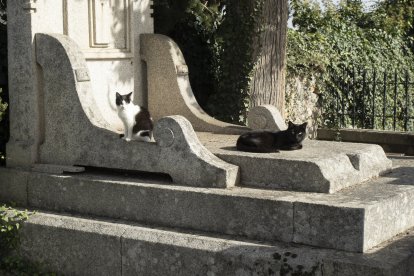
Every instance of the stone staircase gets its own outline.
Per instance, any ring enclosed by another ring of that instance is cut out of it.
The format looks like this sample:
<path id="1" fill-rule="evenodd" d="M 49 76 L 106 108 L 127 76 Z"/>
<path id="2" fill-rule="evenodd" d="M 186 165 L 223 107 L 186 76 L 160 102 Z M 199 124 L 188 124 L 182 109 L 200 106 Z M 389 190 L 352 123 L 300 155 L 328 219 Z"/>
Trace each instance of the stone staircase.
<path id="1" fill-rule="evenodd" d="M 88 168 L 84 173 L 51 174 L 6 168 L 0 170 L 0 201 L 15 201 L 18 205 L 41 211 L 37 212 L 24 227 L 23 252 L 32 259 L 46 263 L 54 269 L 67 275 L 254 275 L 290 275 L 283 272 L 313 272 L 320 275 L 414 275 L 414 233 L 410 228 L 414 226 L 414 159 L 393 159 L 394 168 L 390 174 L 338 191 L 332 194 L 288 191 L 241 187 L 231 189 L 188 187 L 173 184 L 168 176 L 120 171 L 111 171 Z"/>

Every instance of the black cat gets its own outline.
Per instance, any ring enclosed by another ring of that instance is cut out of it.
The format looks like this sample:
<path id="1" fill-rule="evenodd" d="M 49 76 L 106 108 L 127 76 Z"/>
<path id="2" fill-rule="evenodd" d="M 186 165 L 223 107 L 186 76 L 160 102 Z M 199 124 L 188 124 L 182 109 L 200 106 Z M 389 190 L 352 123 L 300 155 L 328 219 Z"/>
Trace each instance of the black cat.
<path id="1" fill-rule="evenodd" d="M 260 130 L 251 131 L 243 134 L 238 138 L 237 143 L 237 149 L 241 151 L 254 152 L 266 153 L 271 152 L 279 152 L 279 150 L 295 150 L 303 148 L 301 142 L 305 139 L 306 135 L 306 130 L 307 124 L 306 122 L 302 124 L 298 125 L 293 123 L 289 121 L 287 129 L 282 131 Z"/>

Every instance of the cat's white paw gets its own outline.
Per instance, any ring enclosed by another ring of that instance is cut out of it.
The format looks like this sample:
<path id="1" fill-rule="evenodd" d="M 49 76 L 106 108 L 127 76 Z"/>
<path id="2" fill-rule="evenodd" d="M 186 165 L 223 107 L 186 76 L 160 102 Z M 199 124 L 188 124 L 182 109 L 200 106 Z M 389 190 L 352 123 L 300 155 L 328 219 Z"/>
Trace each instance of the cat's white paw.
<path id="1" fill-rule="evenodd" d="M 132 140 L 129 138 L 125 138 L 125 141 L 130 142 Z"/>

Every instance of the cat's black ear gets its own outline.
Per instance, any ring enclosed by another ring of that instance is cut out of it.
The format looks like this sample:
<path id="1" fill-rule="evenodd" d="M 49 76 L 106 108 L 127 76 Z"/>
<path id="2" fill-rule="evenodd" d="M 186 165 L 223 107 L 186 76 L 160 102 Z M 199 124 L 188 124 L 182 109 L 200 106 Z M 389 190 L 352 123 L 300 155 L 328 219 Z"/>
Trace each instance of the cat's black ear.
<path id="1" fill-rule="evenodd" d="M 304 129 L 306 129 L 308 122 L 304 122 L 306 123 L 301 124 L 301 127 Z"/>
<path id="2" fill-rule="evenodd" d="M 116 97 L 115 101 L 117 106 L 123 105 L 122 104 L 122 97 L 117 91 L 116 93 Z"/>
<path id="3" fill-rule="evenodd" d="M 290 120 L 288 123 L 288 128 L 292 128 L 294 125 Z"/>
<path id="4" fill-rule="evenodd" d="M 130 93 L 126 95 L 128 99 L 131 99 L 131 97 L 133 93 L 134 92 L 130 92 Z"/>

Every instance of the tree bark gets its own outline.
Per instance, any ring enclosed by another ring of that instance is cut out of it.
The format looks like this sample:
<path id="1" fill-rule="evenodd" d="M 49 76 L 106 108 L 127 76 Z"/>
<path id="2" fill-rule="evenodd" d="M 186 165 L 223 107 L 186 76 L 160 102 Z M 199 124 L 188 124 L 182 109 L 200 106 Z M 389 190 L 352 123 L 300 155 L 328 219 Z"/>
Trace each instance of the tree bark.
<path id="1" fill-rule="evenodd" d="M 286 54 L 287 30 L 288 8 L 288 0 L 264 0 L 262 15 L 258 23 L 258 28 L 263 28 L 255 46 L 256 52 L 254 56 L 256 62 L 253 72 L 249 90 L 250 102 L 250 107 L 266 104 L 270 104 L 276 106 L 284 117 L 285 88 Z"/>

